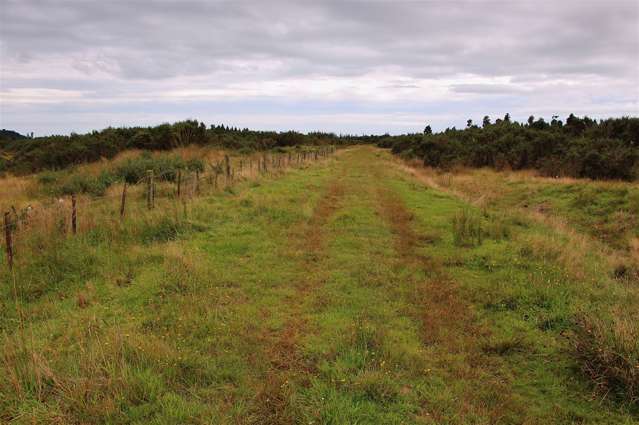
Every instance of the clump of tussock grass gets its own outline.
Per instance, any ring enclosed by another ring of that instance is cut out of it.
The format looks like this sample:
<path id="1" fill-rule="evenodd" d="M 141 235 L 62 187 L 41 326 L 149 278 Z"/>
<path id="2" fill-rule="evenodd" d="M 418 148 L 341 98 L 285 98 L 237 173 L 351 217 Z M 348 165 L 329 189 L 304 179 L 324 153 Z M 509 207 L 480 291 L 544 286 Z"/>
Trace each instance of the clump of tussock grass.
<path id="1" fill-rule="evenodd" d="M 452 224 L 453 240 L 456 246 L 465 246 L 469 247 L 481 245 L 482 241 L 482 226 L 481 219 L 479 215 L 467 209 L 463 209 L 455 214 L 452 219 Z"/>
<path id="2" fill-rule="evenodd" d="M 505 217 L 494 215 L 488 215 L 488 219 L 486 224 L 484 226 L 484 231 L 486 236 L 491 239 L 499 241 L 500 240 L 507 240 L 511 238 L 512 234 L 512 227 L 510 221 Z"/>
<path id="3" fill-rule="evenodd" d="M 504 356 L 524 351 L 530 348 L 522 335 L 512 335 L 498 339 L 489 341 L 482 345 L 482 351 L 487 354 L 491 354 L 495 355 Z"/>
<path id="4" fill-rule="evenodd" d="M 639 264 L 635 264 L 632 260 L 628 259 L 625 261 L 620 259 L 616 261 L 612 268 L 611 275 L 614 279 L 621 281 L 631 282 L 635 281 L 639 281 Z"/>
<path id="5" fill-rule="evenodd" d="M 174 294 L 185 294 L 202 286 L 209 280 L 202 266 L 204 259 L 199 257 L 198 253 L 190 252 L 185 252 L 183 247 L 179 245 L 170 245 L 166 250 L 166 254 L 163 266 L 164 273 L 162 274 L 159 286 L 160 291 L 163 295 Z"/>
<path id="6" fill-rule="evenodd" d="M 386 404 L 394 402 L 398 398 L 400 391 L 398 383 L 387 373 L 381 370 L 365 370 L 356 376 L 353 380 L 350 386 L 356 393 L 360 393 L 362 397 L 380 404 Z"/>
<path id="7" fill-rule="evenodd" d="M 0 419 L 10 420 L 20 417 L 26 418 L 35 423 L 88 423 L 119 422 L 125 413 L 123 406 L 144 404 L 158 408 L 161 395 L 165 392 L 171 372 L 179 357 L 175 350 L 159 339 L 147 334 L 143 335 L 128 329 L 107 327 L 100 319 L 92 318 L 79 323 L 70 323 L 58 343 L 69 348 L 62 351 L 33 345 L 18 334 L 4 338 L 0 353 L 0 393 L 8 395 L 0 398 Z M 28 400 L 31 407 L 27 413 L 18 409 L 20 400 Z"/>
<path id="8" fill-rule="evenodd" d="M 94 248 L 88 245 L 83 238 L 55 238 L 43 243 L 35 244 L 40 248 L 37 255 L 22 255 L 15 267 L 15 279 L 18 283 L 16 295 L 24 301 L 32 301 L 49 292 L 64 288 L 68 285 L 84 281 L 92 277 L 97 273 L 100 262 L 99 252 Z M 3 269 L 2 280 L 3 284 L 9 284 L 13 278 L 8 270 Z M 47 238 L 37 238 L 42 241 Z"/>
<path id="9" fill-rule="evenodd" d="M 610 395 L 636 406 L 639 402 L 639 329 L 633 320 L 618 317 L 609 321 L 591 316 L 583 315 L 577 318 L 572 342 L 574 355 L 579 362 L 584 373 L 591 378 L 599 392 L 603 395 Z"/>
<path id="10" fill-rule="evenodd" d="M 580 280 L 585 278 L 588 270 L 587 263 L 587 255 L 592 248 L 587 239 L 582 235 L 575 234 L 571 234 L 566 237 L 562 235 L 553 235 L 531 234 L 521 240 L 520 256 L 525 257 L 531 257 L 544 263 L 559 264 L 568 275 Z"/>

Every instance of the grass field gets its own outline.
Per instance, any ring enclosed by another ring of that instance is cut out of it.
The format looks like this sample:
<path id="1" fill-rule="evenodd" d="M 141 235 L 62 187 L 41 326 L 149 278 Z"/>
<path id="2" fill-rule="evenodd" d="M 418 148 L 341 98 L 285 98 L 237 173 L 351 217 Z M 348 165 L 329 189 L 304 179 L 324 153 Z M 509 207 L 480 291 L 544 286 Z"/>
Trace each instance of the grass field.
<path id="1" fill-rule="evenodd" d="M 270 178 L 242 182 L 231 189 L 193 199 L 187 207 L 166 205 L 151 218 L 132 219 L 127 224 L 56 241 L 40 240 L 32 259 L 10 271 L 3 265 L 0 274 L 0 423 L 195 424 L 242 423 L 270 424 L 639 424 L 639 289 L 637 273 L 639 195 L 632 184 L 555 181 L 520 174 L 479 171 L 440 173 L 401 162 L 387 152 L 367 146 L 344 149 L 329 159 Z"/>

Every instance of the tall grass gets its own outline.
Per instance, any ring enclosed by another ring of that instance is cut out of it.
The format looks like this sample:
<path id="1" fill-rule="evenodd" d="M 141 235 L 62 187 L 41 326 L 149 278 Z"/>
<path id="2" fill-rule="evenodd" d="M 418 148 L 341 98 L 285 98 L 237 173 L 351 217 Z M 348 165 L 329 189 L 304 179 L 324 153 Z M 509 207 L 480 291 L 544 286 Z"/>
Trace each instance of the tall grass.
<path id="1" fill-rule="evenodd" d="M 143 303 L 161 303 L 165 297 L 191 295 L 212 279 L 202 266 L 204 260 L 183 253 L 170 242 L 209 228 L 195 219 L 211 212 L 209 195 L 223 195 L 222 189 L 210 183 L 204 171 L 196 192 L 195 180 L 184 175 L 182 196 L 177 198 L 174 182 L 169 179 L 158 182 L 155 208 L 147 210 L 144 185 L 130 185 L 128 191 L 125 217 L 120 219 L 119 212 L 122 184 L 114 183 L 106 190 L 104 198 L 78 194 L 78 234 L 72 235 L 70 228 L 71 207 L 68 199 L 45 199 L 33 203 L 26 217 L 15 221 L 14 235 L 16 256 L 13 271 L 7 268 L 3 250 L 0 254 L 0 417 L 0 422 L 14 420 L 22 415 L 38 419 L 42 423 L 124 423 L 123 405 L 130 416 L 143 418 L 149 413 L 136 411 L 136 405 L 159 406 L 175 415 L 174 423 L 183 423 L 189 420 L 189 405 L 167 406 L 174 401 L 165 399 L 166 388 L 183 387 L 183 379 L 199 379 L 196 375 L 207 367 L 188 363 L 181 352 L 151 333 L 142 333 L 143 329 L 108 323 L 111 314 L 116 315 L 123 311 L 137 313 L 129 306 L 98 314 L 93 310 L 106 287 L 127 287 L 132 285 L 137 272 L 142 268 L 159 270 L 156 287 L 160 290 Z M 284 167 L 265 175 L 249 167 L 249 158 L 233 158 L 233 166 L 236 170 L 232 179 L 224 182 L 226 187 L 283 173 Z M 105 171 L 96 167 L 82 177 L 89 179 Z M 140 156 L 123 159 L 122 164 L 133 164 Z M 20 411 L 28 402 L 34 407 L 27 413 Z M 62 319 L 53 309 L 69 311 Z M 42 341 L 55 341 L 55 346 L 45 347 Z M 61 332 L 58 321 L 62 321 L 68 329 Z M 239 171 L 239 160 L 245 161 L 243 171 Z M 186 167 L 196 162 L 182 159 Z M 148 167 L 145 162 L 138 169 Z"/>
<path id="2" fill-rule="evenodd" d="M 570 308 L 559 315 L 572 332 L 570 351 L 577 365 L 591 380 L 601 395 L 637 406 L 639 362 L 639 319 L 637 315 L 637 302 L 639 298 L 639 191 L 635 185 L 623 182 L 607 182 L 539 177 L 533 172 L 513 172 L 501 173 L 490 170 L 460 170 L 454 173 L 444 173 L 427 168 L 413 168 L 412 172 L 426 184 L 469 202 L 477 207 L 500 215 L 502 224 L 490 217 L 484 227 L 484 235 L 489 235 L 491 225 L 499 235 L 501 224 L 505 225 L 505 238 L 513 237 L 521 247 L 520 257 L 538 260 L 551 267 L 558 266 L 571 290 L 577 285 L 580 296 L 571 301 Z M 456 244 L 470 246 L 477 243 L 478 219 L 464 210 L 457 213 L 453 221 L 453 236 Z M 519 234 L 512 235 L 508 222 L 521 224 Z"/>
<path id="3" fill-rule="evenodd" d="M 452 225 L 453 239 L 456 246 L 472 246 L 481 245 L 482 241 L 482 228 L 481 217 L 476 213 L 468 209 L 463 209 L 455 214 L 452 219 Z"/>
<path id="4" fill-rule="evenodd" d="M 609 320 L 584 315 L 578 318 L 574 329 L 573 346 L 575 355 L 580 362 L 582 370 L 590 377 L 595 384 L 597 389 L 602 395 L 624 400 L 630 404 L 639 405 L 639 330 L 635 323 L 630 322 L 633 318 L 627 319 L 623 317 L 619 317 Z"/>

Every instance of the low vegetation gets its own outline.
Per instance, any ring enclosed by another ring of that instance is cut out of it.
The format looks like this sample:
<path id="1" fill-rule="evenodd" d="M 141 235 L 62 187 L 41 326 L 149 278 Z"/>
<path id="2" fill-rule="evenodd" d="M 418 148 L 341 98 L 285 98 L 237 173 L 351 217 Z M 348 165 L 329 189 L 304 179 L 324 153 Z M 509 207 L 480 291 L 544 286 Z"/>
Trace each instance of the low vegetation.
<path id="1" fill-rule="evenodd" d="M 0 173 L 24 174 L 45 170 L 58 170 L 72 166 L 112 158 L 124 151 L 133 149 L 162 151 L 185 147 L 190 145 L 215 147 L 219 149 L 231 149 L 245 153 L 282 148 L 310 146 L 351 144 L 357 141 L 349 137 L 339 137 L 331 133 L 312 133 L 304 134 L 291 131 L 287 132 L 257 131 L 227 127 L 223 125 L 207 125 L 196 120 L 185 121 L 151 127 L 135 127 L 109 128 L 84 134 L 58 135 L 38 137 L 28 137 L 12 131 L 4 130 L 0 131 Z"/>
<path id="2" fill-rule="evenodd" d="M 263 155 L 230 157 L 234 169 L 253 160 L 254 166 L 231 178 L 212 179 L 225 152 L 184 150 L 148 155 L 130 151 L 110 162 L 84 165 L 50 174 L 60 180 L 47 181 L 47 172 L 26 181 L 10 177 L 15 198 L 39 194 L 71 175 L 112 173 L 117 179 L 102 196 L 79 195 L 78 234 L 70 234 L 68 201 L 55 203 L 63 213 L 40 216 L 39 232 L 17 232 L 14 270 L 0 262 L 0 421 L 20 423 L 389 423 L 458 424 L 485 423 L 632 424 L 639 420 L 637 393 L 639 284 L 632 272 L 636 236 L 635 188 L 631 183 L 539 178 L 531 173 L 468 169 L 445 171 L 405 163 L 374 147 L 353 147 L 328 156 L 287 163 L 290 151 L 268 153 L 267 171 L 256 165 Z M 144 187 L 130 186 L 131 203 L 122 221 L 109 193 L 121 194 L 121 169 L 142 169 L 158 162 L 168 170 L 188 170 L 191 157 L 202 161 L 202 186 L 177 196 L 175 180 L 158 181 L 155 209 L 147 209 Z M 617 219 L 619 207 L 630 217 L 627 226 L 611 228 L 607 236 L 597 229 L 600 222 Z"/>
<path id="3" fill-rule="evenodd" d="M 468 120 L 467 129 L 449 128 L 435 135 L 428 126 L 422 134 L 380 137 L 374 140 L 382 147 L 391 148 L 393 152 L 407 158 L 418 158 L 427 166 L 450 169 L 456 166 L 489 167 L 499 170 L 535 169 L 545 176 L 560 177 L 566 176 L 583 178 L 632 180 L 639 177 L 639 118 L 624 117 L 597 121 L 586 117 L 580 118 L 571 114 L 564 122 L 555 117 L 548 123 L 542 118 L 536 119 L 532 115 L 525 124 L 512 121 L 508 114 L 502 119 L 498 119 L 493 124 L 488 116 L 484 117 L 481 127 Z"/>

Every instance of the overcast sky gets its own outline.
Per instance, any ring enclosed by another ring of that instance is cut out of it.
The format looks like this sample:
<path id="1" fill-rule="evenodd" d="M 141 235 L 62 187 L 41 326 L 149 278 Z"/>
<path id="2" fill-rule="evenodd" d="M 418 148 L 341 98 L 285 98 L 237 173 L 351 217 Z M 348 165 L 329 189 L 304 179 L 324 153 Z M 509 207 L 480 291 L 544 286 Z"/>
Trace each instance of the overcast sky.
<path id="1" fill-rule="evenodd" d="M 596 117 L 639 115 L 639 0 L 487 1 L 216 1 L 66 1 L 0 0 L 0 127 L 39 135 L 87 131 L 111 126 L 156 124 L 189 118 L 257 129 L 331 130 L 340 133 L 397 133 L 421 131 L 427 122 L 435 129 L 463 125 L 468 117 L 480 122 L 485 113 L 494 118 L 509 112 L 516 119 L 574 113 Z"/>

